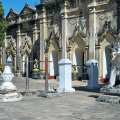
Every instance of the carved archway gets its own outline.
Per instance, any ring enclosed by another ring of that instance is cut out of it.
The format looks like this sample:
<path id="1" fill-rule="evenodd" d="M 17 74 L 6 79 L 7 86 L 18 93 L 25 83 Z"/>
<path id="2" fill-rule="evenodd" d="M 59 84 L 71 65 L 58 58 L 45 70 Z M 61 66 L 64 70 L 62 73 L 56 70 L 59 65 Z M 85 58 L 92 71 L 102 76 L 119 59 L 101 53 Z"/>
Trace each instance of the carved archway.
<path id="1" fill-rule="evenodd" d="M 32 49 L 32 45 L 31 38 L 28 36 L 26 36 L 22 38 L 24 39 L 21 40 L 23 40 L 20 48 L 22 63 L 21 67 L 22 71 L 22 74 L 25 75 L 25 71 L 26 67 L 25 69 L 26 65 L 26 64 L 30 64 L 25 62 L 29 62 L 29 57 Z M 28 69 L 29 71 L 30 66 Z"/>
<path id="2" fill-rule="evenodd" d="M 29 55 L 31 53 L 32 47 L 32 42 L 30 37 L 29 36 L 25 36 L 22 40 L 22 45 L 21 43 L 20 51 L 22 56 L 25 54 Z"/>
<path id="3" fill-rule="evenodd" d="M 72 37 L 69 38 L 69 45 L 71 49 L 69 50 L 71 50 L 70 53 L 71 53 L 70 58 L 72 62 L 72 64 L 76 67 L 76 71 L 78 74 L 77 78 L 80 79 L 82 78 L 82 73 L 84 70 L 83 71 L 84 67 L 83 69 L 84 65 L 84 55 L 86 43 L 86 35 L 82 32 L 78 30 L 80 29 L 75 28 L 74 32 L 73 33 Z"/>
<path id="4" fill-rule="evenodd" d="M 11 36 L 7 36 L 7 39 L 8 43 L 7 41 L 6 54 L 6 61 L 8 57 L 11 57 L 13 64 L 12 62 L 13 68 L 13 70 L 16 71 L 16 44 L 15 39 Z"/>
<path id="5" fill-rule="evenodd" d="M 103 27 L 102 32 L 99 33 L 98 36 L 99 39 L 98 40 L 100 47 L 100 61 L 99 65 L 100 73 L 99 73 L 102 80 L 106 80 L 105 81 L 109 79 L 110 77 L 111 65 L 112 53 L 111 55 L 112 51 L 112 46 L 117 39 L 117 34 L 113 31 L 111 27 L 111 23 L 110 21 L 106 21 Z"/>
<path id="6" fill-rule="evenodd" d="M 47 48 L 48 47 L 47 49 L 48 51 L 47 50 L 48 54 L 48 67 L 49 77 L 51 78 L 52 76 L 52 78 L 58 75 L 58 62 L 59 48 L 60 48 L 59 45 L 59 38 L 57 37 L 56 36 L 54 32 L 51 32 L 48 40 L 49 40 Z"/>
<path id="7" fill-rule="evenodd" d="M 80 49 L 84 51 L 86 44 L 86 38 L 87 40 L 86 34 L 83 34 L 85 33 L 79 30 L 79 26 L 76 26 L 71 37 L 69 39 L 69 46 L 72 47 L 73 47 L 75 43 L 79 46 Z"/>
<path id="8" fill-rule="evenodd" d="M 15 39 L 11 36 L 10 35 L 7 39 L 8 43 L 7 42 L 6 53 L 8 56 L 9 54 L 13 56 L 17 55 L 16 54 L 16 44 Z"/>
<path id="9" fill-rule="evenodd" d="M 100 71 L 100 75 L 102 79 L 109 79 L 110 75 L 111 67 L 111 47 L 109 46 L 111 46 L 109 42 L 105 39 L 101 42 L 100 47 L 101 45 L 101 52 L 100 56 L 101 62 L 99 67 Z"/>

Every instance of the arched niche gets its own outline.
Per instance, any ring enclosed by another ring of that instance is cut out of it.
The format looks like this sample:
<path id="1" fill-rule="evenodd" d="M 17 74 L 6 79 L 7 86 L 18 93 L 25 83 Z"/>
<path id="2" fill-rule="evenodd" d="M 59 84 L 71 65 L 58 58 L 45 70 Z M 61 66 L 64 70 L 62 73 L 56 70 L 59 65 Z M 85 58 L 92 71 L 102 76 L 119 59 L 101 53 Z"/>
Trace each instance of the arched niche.
<path id="1" fill-rule="evenodd" d="M 99 74 L 101 78 L 102 79 L 106 81 L 107 79 L 108 81 L 110 77 L 111 67 L 111 60 L 112 54 L 111 56 L 112 49 L 111 51 L 112 47 L 113 46 L 111 46 L 114 42 L 116 39 L 116 34 L 112 33 L 114 32 L 108 31 L 103 31 L 99 37 L 100 51 L 100 55 L 99 70 L 100 68 L 99 72 L 100 70 Z"/>
<path id="2" fill-rule="evenodd" d="M 100 65 L 102 66 L 99 66 L 100 70 L 100 72 L 102 79 L 109 79 L 110 78 L 111 64 L 111 48 L 110 41 L 109 43 L 107 39 L 105 39 L 100 43 L 101 49 L 101 54 L 100 55 L 101 61 Z"/>
<path id="3" fill-rule="evenodd" d="M 83 74 L 84 68 L 84 50 L 80 48 L 80 46 L 75 42 L 71 48 L 71 58 L 72 64 L 75 68 L 76 73 L 77 71 L 78 79 L 82 79 L 83 75 L 82 72 Z"/>
<path id="4" fill-rule="evenodd" d="M 58 54 L 59 50 L 55 42 L 53 41 L 52 41 L 49 48 L 48 53 L 48 68 L 49 76 L 50 78 L 53 77 L 51 78 L 58 76 Z"/>
<path id="5" fill-rule="evenodd" d="M 28 53 L 27 55 L 26 53 L 22 55 L 22 59 L 21 70 L 23 76 L 26 76 L 26 69 L 28 70 L 30 68 L 26 68 L 28 63 L 29 59 Z"/>
<path id="6" fill-rule="evenodd" d="M 81 32 L 79 30 L 75 29 L 71 38 L 69 38 L 69 43 L 71 50 L 70 54 L 71 53 L 70 57 L 73 65 L 73 67 L 74 65 L 78 74 L 78 79 L 82 79 L 84 70 L 84 56 L 86 43 L 85 40 L 86 40 L 86 36 Z M 74 73 L 74 68 L 73 71 Z"/>
<path id="7" fill-rule="evenodd" d="M 15 43 L 16 40 L 11 36 L 7 36 L 7 41 L 8 41 L 6 49 L 6 63 L 8 58 L 9 58 L 9 56 L 12 61 L 12 69 L 14 73 L 16 70 L 16 63 L 17 65 L 16 56 L 17 58 L 16 51 L 16 41 Z"/>
<path id="8" fill-rule="evenodd" d="M 21 46 L 20 45 L 20 49 L 22 61 L 21 65 L 22 63 L 21 68 L 22 74 L 25 75 L 25 73 L 26 69 L 27 69 L 29 73 L 32 71 L 32 64 L 31 63 L 33 62 L 29 62 L 30 57 L 32 50 L 32 45 L 31 38 L 29 36 L 25 35 L 22 40 L 23 40 Z M 26 63 L 27 65 L 28 63 L 28 68 L 26 68 Z"/>

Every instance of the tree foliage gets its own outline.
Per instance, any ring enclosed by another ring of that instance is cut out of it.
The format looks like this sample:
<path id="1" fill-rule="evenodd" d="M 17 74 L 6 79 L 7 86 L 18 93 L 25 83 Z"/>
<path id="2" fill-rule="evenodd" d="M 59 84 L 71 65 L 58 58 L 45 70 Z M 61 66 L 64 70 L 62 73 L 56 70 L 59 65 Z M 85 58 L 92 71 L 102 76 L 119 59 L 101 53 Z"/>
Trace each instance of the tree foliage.
<path id="1" fill-rule="evenodd" d="M 4 12 L 1 0 L 0 3 L 0 47 L 3 47 L 4 45 L 4 40 L 6 28 L 6 24 L 4 16 Z"/>

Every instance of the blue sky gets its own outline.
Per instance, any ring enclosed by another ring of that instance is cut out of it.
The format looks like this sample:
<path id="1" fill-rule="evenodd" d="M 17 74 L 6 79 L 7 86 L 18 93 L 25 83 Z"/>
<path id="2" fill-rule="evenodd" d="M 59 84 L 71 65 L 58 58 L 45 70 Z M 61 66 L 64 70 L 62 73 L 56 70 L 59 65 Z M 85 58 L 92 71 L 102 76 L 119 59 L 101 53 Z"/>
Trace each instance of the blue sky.
<path id="1" fill-rule="evenodd" d="M 40 0 L 2 0 L 2 1 L 4 8 L 4 12 L 6 16 L 10 8 L 14 9 L 15 11 L 20 12 L 23 7 L 24 7 L 25 3 L 27 3 L 31 5 L 32 6 L 36 5 L 40 3 Z"/>

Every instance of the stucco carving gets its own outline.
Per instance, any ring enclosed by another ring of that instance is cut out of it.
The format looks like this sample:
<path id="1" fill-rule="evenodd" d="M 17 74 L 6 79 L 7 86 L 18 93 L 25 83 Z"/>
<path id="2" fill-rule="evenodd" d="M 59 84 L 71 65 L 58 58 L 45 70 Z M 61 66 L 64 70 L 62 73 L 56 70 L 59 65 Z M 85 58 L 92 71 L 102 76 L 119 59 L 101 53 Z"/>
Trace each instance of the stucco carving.
<path id="1" fill-rule="evenodd" d="M 29 36 L 24 36 L 26 37 L 23 37 L 22 41 L 23 41 L 20 48 L 21 54 L 22 55 L 26 54 L 30 54 L 32 48 L 32 44 L 31 39 Z"/>
<path id="2" fill-rule="evenodd" d="M 15 39 L 11 36 L 8 36 L 7 41 L 8 41 L 6 51 L 7 55 L 10 55 L 15 56 L 16 54 L 16 43 Z"/>

